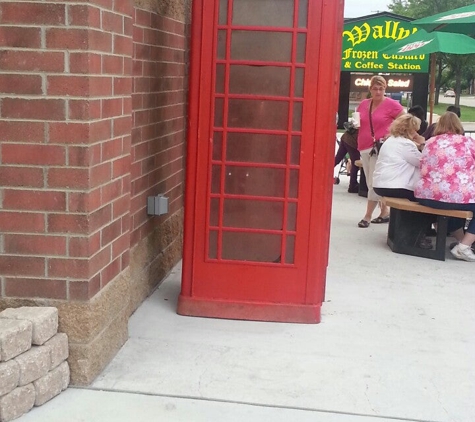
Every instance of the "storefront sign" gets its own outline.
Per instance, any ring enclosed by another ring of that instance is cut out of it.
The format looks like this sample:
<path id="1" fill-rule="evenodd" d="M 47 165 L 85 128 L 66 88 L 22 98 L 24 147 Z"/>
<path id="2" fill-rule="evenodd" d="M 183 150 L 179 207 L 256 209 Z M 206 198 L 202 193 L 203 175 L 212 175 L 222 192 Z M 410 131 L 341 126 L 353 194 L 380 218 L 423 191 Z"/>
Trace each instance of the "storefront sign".
<path id="1" fill-rule="evenodd" d="M 383 16 L 372 19 L 358 21 L 354 21 L 345 25 L 343 33 L 342 64 L 341 71 L 388 73 L 427 73 L 429 66 L 429 55 L 396 55 L 380 54 L 378 51 L 396 41 L 403 39 L 416 32 L 417 28 L 405 21 L 400 21 L 391 17 L 385 17 Z"/>
<path id="2" fill-rule="evenodd" d="M 386 92 L 390 93 L 399 92 L 409 92 L 413 90 L 413 77 L 404 75 L 393 75 L 386 75 L 382 76 L 387 80 L 387 85 Z M 369 92 L 370 81 L 373 74 L 352 74 L 351 79 L 350 92 Z"/>

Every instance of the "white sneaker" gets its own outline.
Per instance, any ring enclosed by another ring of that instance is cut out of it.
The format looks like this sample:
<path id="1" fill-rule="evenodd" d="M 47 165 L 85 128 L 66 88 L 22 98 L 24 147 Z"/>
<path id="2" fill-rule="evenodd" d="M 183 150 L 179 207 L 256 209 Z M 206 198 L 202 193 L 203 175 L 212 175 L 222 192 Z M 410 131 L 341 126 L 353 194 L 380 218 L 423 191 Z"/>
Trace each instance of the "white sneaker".
<path id="1" fill-rule="evenodd" d="M 460 246 L 460 244 L 455 245 L 451 250 L 452 255 L 456 258 L 462 260 L 470 262 L 475 262 L 475 255 L 471 248 L 470 247 L 463 249 Z"/>

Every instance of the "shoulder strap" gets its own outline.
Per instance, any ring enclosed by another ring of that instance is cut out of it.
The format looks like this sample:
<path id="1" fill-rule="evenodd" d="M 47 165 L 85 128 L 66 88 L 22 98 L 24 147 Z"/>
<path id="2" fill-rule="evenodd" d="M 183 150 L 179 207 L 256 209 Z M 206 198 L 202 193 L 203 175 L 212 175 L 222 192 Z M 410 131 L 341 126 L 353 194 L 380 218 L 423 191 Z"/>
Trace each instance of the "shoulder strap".
<path id="1" fill-rule="evenodd" d="M 374 131 L 372 121 L 372 114 L 373 100 L 371 100 L 369 110 L 369 119 L 371 134 L 371 135 L 374 140 Z"/>

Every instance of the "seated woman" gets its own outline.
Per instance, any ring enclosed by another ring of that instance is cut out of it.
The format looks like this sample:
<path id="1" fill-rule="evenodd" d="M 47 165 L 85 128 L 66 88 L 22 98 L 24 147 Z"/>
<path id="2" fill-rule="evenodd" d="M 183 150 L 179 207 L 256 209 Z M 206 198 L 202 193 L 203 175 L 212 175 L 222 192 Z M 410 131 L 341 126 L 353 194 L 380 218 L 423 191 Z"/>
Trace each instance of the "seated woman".
<path id="1" fill-rule="evenodd" d="M 420 171 L 420 180 L 416 183 L 415 196 L 420 204 L 438 209 L 471 211 L 475 214 L 475 141 L 463 135 L 463 128 L 460 120 L 455 113 L 446 112 L 440 118 L 435 127 L 434 136 L 428 140 L 422 153 Z M 459 243 L 450 250 L 455 258 L 475 263 L 475 255 L 471 249 L 471 245 L 475 240 L 475 218 L 470 221 L 467 230 L 464 235 L 465 219 L 450 219 L 448 229 Z"/>
<path id="2" fill-rule="evenodd" d="M 428 123 L 426 120 L 426 113 L 424 109 L 419 105 L 416 105 L 408 109 L 408 113 L 413 115 L 421 120 L 420 129 L 416 132 L 420 135 L 423 135 L 425 131 L 426 131 L 428 127 Z"/>
<path id="3" fill-rule="evenodd" d="M 424 138 L 417 133 L 420 127 L 420 119 L 410 114 L 404 114 L 396 119 L 390 126 L 390 137 L 385 141 L 381 147 L 373 175 L 373 186 L 375 193 L 381 196 L 405 198 L 415 202 L 414 191 L 415 185 L 419 179 L 419 170 L 421 154 L 418 148 L 425 142 Z"/>

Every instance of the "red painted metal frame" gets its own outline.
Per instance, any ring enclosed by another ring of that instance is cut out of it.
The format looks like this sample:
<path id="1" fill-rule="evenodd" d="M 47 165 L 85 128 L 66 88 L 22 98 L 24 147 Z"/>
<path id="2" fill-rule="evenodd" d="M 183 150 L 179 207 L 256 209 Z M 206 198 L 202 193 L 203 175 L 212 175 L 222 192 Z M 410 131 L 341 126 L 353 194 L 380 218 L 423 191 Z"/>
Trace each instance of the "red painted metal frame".
<path id="1" fill-rule="evenodd" d="M 305 61 L 304 110 L 302 129 L 300 170 L 295 264 L 249 263 L 226 261 L 213 262 L 207 259 L 207 244 L 206 227 L 209 221 L 209 213 L 204 196 L 208 188 L 212 160 L 213 108 L 210 104 L 214 85 L 213 59 L 215 53 L 213 40 L 218 0 L 194 0 L 193 5 L 188 144 L 185 209 L 185 229 L 182 286 L 177 313 L 188 315 L 243 319 L 314 323 L 320 321 L 320 310 L 324 295 L 329 240 L 334 146 L 334 117 L 337 109 L 341 38 L 343 23 L 343 0 L 329 2 L 321 0 L 309 0 L 307 48 Z M 283 228 L 281 252 L 285 251 L 286 227 Z M 288 144 L 286 170 L 288 179 L 290 169 Z M 292 110 L 289 106 L 289 129 L 292 123 Z M 294 63 L 296 34 L 293 38 Z M 223 159 L 221 164 L 223 172 L 227 162 Z M 295 133 L 283 131 L 291 138 Z M 284 200 L 288 200 L 288 183 Z M 226 42 L 230 43 L 229 29 Z M 282 97 L 286 102 L 293 98 Z M 295 27 L 288 31 L 298 32 Z M 225 62 L 229 67 L 229 56 Z M 293 85 L 290 92 L 294 95 Z"/>

